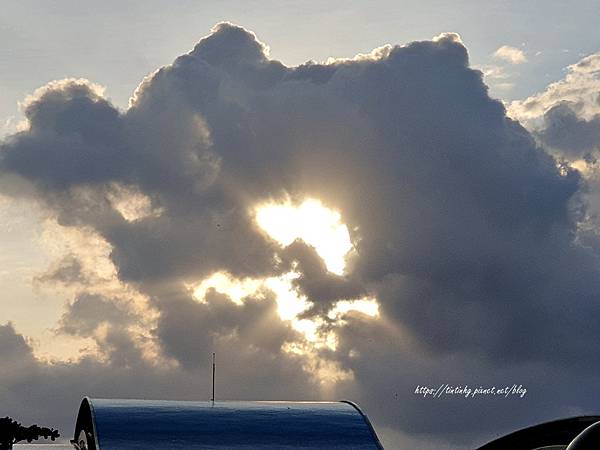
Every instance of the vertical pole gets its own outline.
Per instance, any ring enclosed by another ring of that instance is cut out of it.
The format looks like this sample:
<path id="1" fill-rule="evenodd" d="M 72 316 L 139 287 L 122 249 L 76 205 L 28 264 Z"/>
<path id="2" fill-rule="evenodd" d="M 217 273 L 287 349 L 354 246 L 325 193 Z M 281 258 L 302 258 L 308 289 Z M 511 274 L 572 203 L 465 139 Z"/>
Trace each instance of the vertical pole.
<path id="1" fill-rule="evenodd" d="M 212 395 L 211 400 L 214 405 L 215 397 L 215 353 L 213 353 L 212 356 Z"/>

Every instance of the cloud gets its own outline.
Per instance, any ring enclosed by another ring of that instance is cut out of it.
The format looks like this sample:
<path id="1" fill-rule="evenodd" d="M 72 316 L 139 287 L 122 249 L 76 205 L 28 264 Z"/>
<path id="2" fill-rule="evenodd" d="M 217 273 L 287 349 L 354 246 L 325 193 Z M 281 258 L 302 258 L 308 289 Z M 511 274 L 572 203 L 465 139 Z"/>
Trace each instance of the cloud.
<path id="1" fill-rule="evenodd" d="M 65 333 L 87 337 L 91 336 L 104 321 L 112 326 L 122 325 L 132 320 L 131 313 L 124 308 L 120 303 L 97 295 L 89 294 L 84 294 L 76 298 L 74 302 L 68 306 L 67 310 L 63 315 L 60 321 L 60 331 Z"/>
<path id="2" fill-rule="evenodd" d="M 322 316 L 332 309 L 338 300 L 364 298 L 367 294 L 365 286 L 358 280 L 338 275 L 327 271 L 325 263 L 318 255 L 315 249 L 298 240 L 286 247 L 281 257 L 290 264 L 296 264 L 294 269 L 299 272 L 300 276 L 292 281 L 301 293 L 307 296 L 313 304 L 306 314 L 310 315 L 317 313 Z"/>
<path id="3" fill-rule="evenodd" d="M 147 77 L 138 87 L 127 110 L 119 111 L 89 82 L 74 79 L 50 84 L 27 101 L 24 111 L 30 127 L 5 139 L 0 146 L 0 184 L 10 195 L 37 198 L 64 232 L 92 233 L 115 270 L 110 276 L 144 305 L 129 312 L 127 296 L 93 292 L 96 283 L 80 283 L 83 243 L 74 246 L 74 258 L 61 261 L 44 276 L 78 290 L 63 316 L 62 331 L 93 336 L 99 350 L 70 363 L 52 364 L 37 360 L 24 340 L 8 325 L 2 337 L 13 352 L 21 352 L 24 369 L 35 388 L 28 393 L 12 377 L 1 380 L 11 393 L 0 401 L 24 415 L 29 413 L 16 403 L 19 394 L 36 403 L 63 395 L 70 402 L 85 392 L 103 396 L 197 397 L 208 376 L 208 356 L 215 349 L 220 357 L 221 389 L 233 398 L 357 398 L 377 425 L 421 441 L 471 446 L 500 431 L 592 406 L 588 392 L 597 390 L 596 372 L 600 364 L 593 346 L 599 330 L 597 247 L 582 244 L 579 225 L 587 210 L 581 196 L 585 187 L 578 171 L 557 162 L 520 123 L 506 116 L 505 106 L 490 97 L 480 71 L 469 68 L 468 52 L 456 34 L 444 33 L 433 40 L 388 47 L 363 57 L 289 67 L 268 58 L 267 47 L 242 27 L 223 22 L 189 52 Z M 343 274 L 332 273 L 310 243 L 295 241 L 282 248 L 256 223 L 254 211 L 260 204 L 300 204 L 311 197 L 339 213 L 339 221 L 347 226 L 352 244 Z M 232 281 L 288 277 L 296 270 L 289 287 L 310 305 L 294 323 L 278 314 L 278 293 L 264 287 L 236 301 L 214 288 L 200 301 L 192 288 L 216 273 L 226 273 Z M 413 394 L 417 384 L 448 382 L 482 384 L 524 383 L 534 393 L 524 402 L 461 401 L 427 402 Z M 364 297 L 376 299 L 380 312 L 375 318 L 354 310 L 334 322 L 329 316 L 338 301 Z M 555 395 L 575 378 L 582 390 L 570 395 Z M 42 404 L 37 411 L 47 419 L 51 411 Z M 591 73 L 583 64 L 571 72 Z M 151 321 L 143 319 L 147 309 L 155 313 Z M 310 334 L 328 338 L 326 346 Z"/>
<path id="4" fill-rule="evenodd" d="M 485 81 L 492 89 L 500 91 L 509 91 L 515 86 L 514 80 L 515 74 L 507 72 L 506 67 L 497 65 L 485 65 L 476 67 L 482 71 Z"/>
<path id="5" fill-rule="evenodd" d="M 563 164 L 567 164 L 579 171 L 585 183 L 580 195 L 581 200 L 586 206 L 582 212 L 578 226 L 579 233 L 577 239 L 584 245 L 597 249 L 598 235 L 598 217 L 600 217 L 600 180 L 598 163 L 598 151 L 600 147 L 600 54 L 592 54 L 567 67 L 565 78 L 551 84 L 543 91 L 523 100 L 512 102 L 508 110 L 509 114 L 518 119 L 528 128 L 536 139 Z"/>
<path id="6" fill-rule="evenodd" d="M 566 157 L 570 160 L 575 160 L 583 158 L 593 158 L 595 153 L 600 149 L 600 114 L 595 115 L 588 120 L 579 116 L 577 110 L 577 106 L 565 102 L 561 102 L 550 108 L 544 115 L 544 128 L 537 133 L 542 142 L 549 147 L 558 150 L 561 155 Z"/>
<path id="7" fill-rule="evenodd" d="M 581 116 L 588 119 L 600 112 L 599 94 L 600 90 L 600 54 L 592 54 L 565 68 L 567 72 L 564 78 L 551 84 L 543 91 L 525 99 L 513 101 L 508 108 L 508 112 L 511 117 L 517 119 L 530 128 L 537 128 L 541 126 L 540 119 L 552 107 L 562 102 L 568 102 L 576 106 Z"/>
<path id="8" fill-rule="evenodd" d="M 507 62 L 514 65 L 521 64 L 527 62 L 527 57 L 523 51 L 515 47 L 505 45 L 500 47 L 493 53 L 493 57 L 496 59 Z"/>
<path id="9" fill-rule="evenodd" d="M 575 64 L 568 66 L 566 75 L 563 79 L 551 84 L 543 91 L 524 100 L 512 102 L 509 108 L 509 113 L 523 122 L 548 149 L 559 157 L 576 164 L 586 178 L 590 173 L 589 163 L 594 163 L 600 144 L 600 54 L 594 54 L 584 58 Z"/>
<path id="10" fill-rule="evenodd" d="M 36 281 L 40 283 L 61 283 L 69 285 L 77 283 L 89 283 L 83 273 L 83 269 L 81 261 L 73 254 L 68 254 L 54 263 L 45 273 L 37 277 Z"/>

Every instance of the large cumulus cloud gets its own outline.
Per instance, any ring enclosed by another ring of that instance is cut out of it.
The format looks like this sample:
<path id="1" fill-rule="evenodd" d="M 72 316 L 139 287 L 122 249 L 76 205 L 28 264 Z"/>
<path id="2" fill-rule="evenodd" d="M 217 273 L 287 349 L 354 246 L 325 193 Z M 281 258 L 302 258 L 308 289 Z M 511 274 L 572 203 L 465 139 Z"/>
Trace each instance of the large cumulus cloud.
<path id="1" fill-rule="evenodd" d="M 92 84 L 78 79 L 54 82 L 28 99 L 25 110 L 30 128 L 5 139 L 0 151 L 0 175 L 35 187 L 21 195 L 38 197 L 63 227 L 91 229 L 109 244 L 119 281 L 137 289 L 158 315 L 149 336 L 169 364 L 167 372 L 147 363 L 129 317 L 110 299 L 81 294 L 65 314 L 61 330 L 94 336 L 104 353 L 101 361 L 86 359 L 68 366 L 41 366 L 9 325 L 1 336 L 32 365 L 31 372 L 65 373 L 81 380 L 69 392 L 93 390 L 103 395 L 185 396 L 195 392 L 196 383 L 167 388 L 166 377 L 184 382 L 207 369 L 205 355 L 216 348 L 227 357 L 223 386 L 232 396 L 273 398 L 347 395 L 359 399 L 378 425 L 430 440 L 472 444 L 500 430 L 591 407 L 587 392 L 599 388 L 592 375 L 600 367 L 593 344 L 600 330 L 597 320 L 600 283 L 596 247 L 581 244 L 579 223 L 586 214 L 581 175 L 567 164 L 560 164 L 516 121 L 507 117 L 502 103 L 490 98 L 480 72 L 469 68 L 467 51 L 456 34 L 443 34 L 430 41 L 385 47 L 353 59 L 289 67 L 268 58 L 267 47 L 242 27 L 221 23 L 189 53 L 144 79 L 126 111 L 117 110 Z M 252 209 L 262 202 L 313 197 L 340 211 L 354 245 L 344 276 L 330 274 L 312 249 L 297 241 L 283 250 L 256 225 Z M 314 304 L 305 316 L 319 319 L 338 330 L 339 347 L 318 350 L 317 361 L 285 350 L 303 338 L 278 316 L 270 293 L 249 297 L 240 305 L 212 290 L 201 303 L 188 287 L 219 270 L 240 278 L 279 276 L 291 267 L 300 273 L 293 285 Z M 430 403 L 412 394 L 417 384 L 528 384 L 531 396 L 502 402 L 458 400 Z M 326 320 L 335 301 L 369 295 L 380 303 L 380 318 L 350 313 L 333 326 Z M 320 390 L 317 375 L 328 363 L 352 375 L 340 381 L 333 392 Z M 80 278 L 72 259 L 46 278 Z M 586 387 L 570 396 L 555 393 L 574 378 Z M 111 392 L 109 382 L 119 379 L 122 387 Z M 104 369 L 91 373 L 84 370 L 97 363 Z M 148 382 L 134 387 L 136 376 Z"/>

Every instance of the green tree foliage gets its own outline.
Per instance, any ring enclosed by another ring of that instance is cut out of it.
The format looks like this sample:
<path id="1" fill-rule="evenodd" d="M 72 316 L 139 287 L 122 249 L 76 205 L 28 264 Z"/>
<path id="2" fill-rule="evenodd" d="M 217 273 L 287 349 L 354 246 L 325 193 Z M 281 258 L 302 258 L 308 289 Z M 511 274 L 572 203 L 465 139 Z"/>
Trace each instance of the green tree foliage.
<path id="1" fill-rule="evenodd" d="M 36 425 L 32 425 L 28 427 L 24 427 L 18 422 L 9 417 L 0 418 L 0 450 L 8 450 L 12 449 L 15 443 L 23 441 L 31 442 L 39 439 L 42 437 L 46 439 L 50 438 L 53 441 L 60 436 L 59 432 L 57 430 Z"/>

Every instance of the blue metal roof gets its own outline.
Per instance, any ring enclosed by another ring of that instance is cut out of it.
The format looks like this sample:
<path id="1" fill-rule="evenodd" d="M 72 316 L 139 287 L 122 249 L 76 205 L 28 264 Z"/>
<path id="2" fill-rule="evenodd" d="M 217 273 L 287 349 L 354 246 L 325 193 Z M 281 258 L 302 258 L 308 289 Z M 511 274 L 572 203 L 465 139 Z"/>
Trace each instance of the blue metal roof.
<path id="1" fill-rule="evenodd" d="M 238 402 L 226 401 L 206 402 L 102 399 L 90 399 L 86 397 L 81 404 L 75 432 L 75 442 L 87 435 L 87 448 L 91 450 L 182 449 L 345 449 L 377 450 L 382 448 L 366 416 L 351 402 Z"/>

